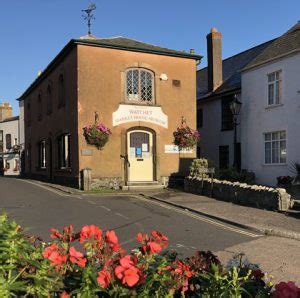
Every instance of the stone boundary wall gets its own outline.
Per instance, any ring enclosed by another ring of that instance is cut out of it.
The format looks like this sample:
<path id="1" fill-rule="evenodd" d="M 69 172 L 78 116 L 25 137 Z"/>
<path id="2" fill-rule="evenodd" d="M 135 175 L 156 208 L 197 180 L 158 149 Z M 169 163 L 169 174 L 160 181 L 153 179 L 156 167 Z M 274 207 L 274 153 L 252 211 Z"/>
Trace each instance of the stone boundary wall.
<path id="1" fill-rule="evenodd" d="M 122 184 L 122 178 L 120 177 L 102 177 L 100 178 L 92 178 L 91 184 L 91 188 L 92 190 L 101 189 L 106 189 L 104 188 L 119 190 Z"/>
<path id="2" fill-rule="evenodd" d="M 285 211 L 292 207 L 292 203 L 291 196 L 287 193 L 285 189 L 254 185 L 249 185 L 245 183 L 222 181 L 215 179 L 212 186 L 210 178 L 203 178 L 203 188 L 202 185 L 202 179 L 198 178 L 186 177 L 184 183 L 184 190 L 191 193 L 204 195 L 207 196 L 211 196 L 216 199 L 262 209 L 272 210 Z"/>

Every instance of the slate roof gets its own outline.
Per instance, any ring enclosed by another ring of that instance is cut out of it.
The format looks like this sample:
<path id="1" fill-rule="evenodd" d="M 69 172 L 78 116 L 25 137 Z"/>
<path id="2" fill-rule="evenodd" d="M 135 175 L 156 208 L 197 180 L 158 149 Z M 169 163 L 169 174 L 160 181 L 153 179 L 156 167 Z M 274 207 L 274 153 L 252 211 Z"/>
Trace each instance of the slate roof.
<path id="1" fill-rule="evenodd" d="M 278 38 L 270 45 L 259 55 L 248 64 L 244 69 L 245 70 L 255 67 L 268 62 L 279 58 L 284 56 L 295 52 L 300 51 L 300 21 L 284 34 Z"/>
<path id="2" fill-rule="evenodd" d="M 0 121 L 0 123 L 8 122 L 12 121 L 19 120 L 19 116 L 12 116 L 14 117 L 5 118 L 4 120 Z"/>
<path id="3" fill-rule="evenodd" d="M 183 51 L 178 51 L 153 45 L 143 42 L 128 38 L 123 37 L 101 38 L 97 38 L 91 35 L 87 35 L 78 39 L 72 39 L 49 64 L 39 77 L 36 78 L 33 82 L 24 92 L 17 100 L 19 101 L 23 99 L 45 76 L 49 71 L 55 67 L 60 59 L 66 56 L 72 48 L 79 44 L 80 45 L 94 46 L 132 51 L 150 53 L 154 54 L 172 56 L 191 59 L 197 60 L 201 60 L 203 56 L 188 53 Z"/>
<path id="4" fill-rule="evenodd" d="M 85 38 L 85 37 L 78 39 L 74 39 L 74 42 L 78 44 L 84 44 L 104 47 L 121 49 L 128 50 L 136 51 L 153 53 L 169 55 L 173 56 L 189 58 L 193 59 L 197 59 L 197 60 L 203 57 L 198 55 L 188 53 L 183 51 L 179 51 L 166 48 L 154 45 L 140 41 L 120 36 L 116 37 L 108 38 Z"/>
<path id="5" fill-rule="evenodd" d="M 245 51 L 223 60 L 222 66 L 223 68 L 223 82 L 221 86 L 217 88 L 214 92 L 208 92 L 207 87 L 207 67 L 197 71 L 197 99 L 205 99 L 211 97 L 218 96 L 224 93 L 240 89 L 241 87 L 241 70 L 252 61 L 270 45 L 274 40 L 269 41 L 254 47 Z"/>

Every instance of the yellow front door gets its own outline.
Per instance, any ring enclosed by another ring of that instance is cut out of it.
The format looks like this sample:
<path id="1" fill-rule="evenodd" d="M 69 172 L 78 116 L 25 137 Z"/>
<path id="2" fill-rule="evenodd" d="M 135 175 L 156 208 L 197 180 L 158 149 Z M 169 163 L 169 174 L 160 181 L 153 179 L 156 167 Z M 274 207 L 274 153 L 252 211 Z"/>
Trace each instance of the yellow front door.
<path id="1" fill-rule="evenodd" d="M 153 136 L 150 132 L 142 130 L 134 130 L 127 133 L 127 145 L 129 165 L 128 166 L 128 180 L 132 182 L 153 181 Z"/>

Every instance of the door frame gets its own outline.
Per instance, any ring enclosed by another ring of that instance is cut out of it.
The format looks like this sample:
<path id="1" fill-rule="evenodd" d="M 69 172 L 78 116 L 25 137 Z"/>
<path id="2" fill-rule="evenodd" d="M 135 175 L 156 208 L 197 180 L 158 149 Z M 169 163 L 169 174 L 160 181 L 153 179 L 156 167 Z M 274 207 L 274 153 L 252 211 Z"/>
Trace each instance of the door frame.
<path id="1" fill-rule="evenodd" d="M 151 181 L 156 181 L 157 179 L 157 157 L 156 159 L 157 154 L 157 150 L 156 133 L 154 130 L 148 127 L 140 126 L 134 126 L 136 127 L 132 127 L 126 130 L 125 137 L 126 141 L 125 143 L 126 147 L 125 150 L 127 158 L 128 160 L 128 153 L 129 155 L 128 148 L 129 147 L 128 140 L 128 134 L 134 131 L 144 131 L 152 134 L 152 151 L 153 159 L 152 157 L 153 164 L 152 168 L 153 172 L 153 180 Z M 132 181 L 129 181 L 129 165 L 127 162 L 127 164 L 125 167 L 125 179 L 126 184 Z"/>

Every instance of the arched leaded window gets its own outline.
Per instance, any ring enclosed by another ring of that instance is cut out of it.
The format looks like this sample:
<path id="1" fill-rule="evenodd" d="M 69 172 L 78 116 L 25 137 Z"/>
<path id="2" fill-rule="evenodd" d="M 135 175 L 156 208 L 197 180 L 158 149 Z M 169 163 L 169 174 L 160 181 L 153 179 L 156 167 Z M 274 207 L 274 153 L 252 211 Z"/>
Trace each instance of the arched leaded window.
<path id="1" fill-rule="evenodd" d="M 131 68 L 126 71 L 126 100 L 130 102 L 138 102 L 148 104 L 146 103 L 153 104 L 154 102 L 154 76 L 153 72 L 145 69 L 139 68 Z"/>

